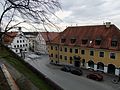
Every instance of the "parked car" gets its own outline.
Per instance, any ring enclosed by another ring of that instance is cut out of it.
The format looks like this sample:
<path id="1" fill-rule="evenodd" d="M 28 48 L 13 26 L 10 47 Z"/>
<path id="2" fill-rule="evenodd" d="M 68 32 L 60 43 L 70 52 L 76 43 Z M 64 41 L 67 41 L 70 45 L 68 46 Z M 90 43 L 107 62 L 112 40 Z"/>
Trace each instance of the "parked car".
<path id="1" fill-rule="evenodd" d="M 71 70 L 70 66 L 66 65 L 64 65 L 61 69 L 61 70 L 66 72 L 70 72 Z"/>
<path id="2" fill-rule="evenodd" d="M 76 75 L 80 75 L 79 76 L 83 74 L 82 70 L 78 69 L 74 69 L 70 71 L 72 72 L 71 73 Z"/>
<path id="3" fill-rule="evenodd" d="M 92 74 L 88 74 L 87 77 L 87 78 L 99 81 L 102 81 L 103 80 L 103 76 L 101 74 L 97 73 L 90 73 Z"/>

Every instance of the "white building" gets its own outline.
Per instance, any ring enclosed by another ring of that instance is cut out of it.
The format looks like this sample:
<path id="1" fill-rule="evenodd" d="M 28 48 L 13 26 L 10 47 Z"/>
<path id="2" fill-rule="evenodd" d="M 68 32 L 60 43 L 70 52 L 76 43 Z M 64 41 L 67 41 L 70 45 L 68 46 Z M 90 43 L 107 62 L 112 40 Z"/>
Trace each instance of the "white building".
<path id="1" fill-rule="evenodd" d="M 47 43 L 48 43 L 55 38 L 58 34 L 58 32 L 39 32 L 39 33 L 36 38 L 35 47 L 35 51 L 41 54 L 48 54 Z"/>
<path id="2" fill-rule="evenodd" d="M 20 54 L 22 52 L 28 52 L 29 48 L 28 40 L 24 35 L 22 32 L 20 27 L 19 26 L 19 31 L 17 32 L 7 32 L 4 37 L 4 44 L 7 46 L 13 51 L 17 54 Z"/>
<path id="3" fill-rule="evenodd" d="M 35 46 L 36 38 L 38 34 L 38 32 L 23 32 L 25 36 L 28 40 L 29 44 L 29 50 L 34 51 L 35 51 Z"/>

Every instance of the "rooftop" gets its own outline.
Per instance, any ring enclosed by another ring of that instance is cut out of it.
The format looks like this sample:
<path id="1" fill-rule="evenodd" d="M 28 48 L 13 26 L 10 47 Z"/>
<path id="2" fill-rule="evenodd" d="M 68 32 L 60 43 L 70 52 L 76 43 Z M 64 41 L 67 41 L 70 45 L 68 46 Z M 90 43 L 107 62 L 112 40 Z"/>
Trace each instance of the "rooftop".
<path id="1" fill-rule="evenodd" d="M 116 26 L 112 24 L 112 25 L 109 26 L 109 27 L 105 25 L 99 25 L 83 26 L 75 26 L 67 27 L 64 31 L 59 34 L 59 36 L 54 39 L 51 43 L 54 43 L 64 45 L 72 45 L 70 46 L 77 45 L 83 47 L 97 48 L 112 49 L 119 49 L 120 47 L 120 31 Z M 117 41 L 117 47 L 113 48 L 112 46 L 111 48 L 111 41 Z M 96 45 L 95 46 L 96 40 L 100 41 L 100 45 Z M 76 41 L 73 43 L 71 43 L 71 40 Z M 61 42 L 62 39 L 66 40 L 63 42 Z M 83 43 L 84 41 L 84 45 Z"/>

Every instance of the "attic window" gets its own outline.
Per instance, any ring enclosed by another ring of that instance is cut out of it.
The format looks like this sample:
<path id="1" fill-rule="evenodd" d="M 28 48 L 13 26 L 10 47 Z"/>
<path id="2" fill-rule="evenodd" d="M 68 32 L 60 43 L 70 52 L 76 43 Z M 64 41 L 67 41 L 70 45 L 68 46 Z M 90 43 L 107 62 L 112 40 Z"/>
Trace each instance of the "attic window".
<path id="1" fill-rule="evenodd" d="M 74 37 L 70 39 L 72 45 L 73 44 L 76 42 L 76 38 Z"/>
<path id="2" fill-rule="evenodd" d="M 95 45 L 97 45 L 97 46 L 101 44 L 101 38 L 97 38 L 95 41 Z"/>
<path id="3" fill-rule="evenodd" d="M 88 40 L 87 39 L 83 39 L 82 42 L 83 45 L 87 44 Z"/>
<path id="4" fill-rule="evenodd" d="M 116 47 L 118 43 L 118 41 L 116 40 L 112 40 L 111 43 L 111 47 Z"/>
<path id="5" fill-rule="evenodd" d="M 65 43 L 66 39 L 64 37 L 62 40 L 61 38 L 61 43 Z"/>

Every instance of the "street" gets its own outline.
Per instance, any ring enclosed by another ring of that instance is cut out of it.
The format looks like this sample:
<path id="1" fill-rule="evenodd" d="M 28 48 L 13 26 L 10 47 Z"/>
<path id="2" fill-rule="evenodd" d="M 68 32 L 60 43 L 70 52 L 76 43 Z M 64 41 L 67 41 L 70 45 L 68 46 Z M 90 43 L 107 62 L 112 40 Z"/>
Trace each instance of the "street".
<path id="1" fill-rule="evenodd" d="M 84 76 L 80 76 L 74 75 L 70 73 L 64 72 L 60 70 L 60 66 L 56 66 L 49 64 L 49 60 L 48 56 L 42 55 L 44 56 L 42 56 L 38 59 L 32 59 L 32 60 L 29 58 L 27 58 L 24 60 L 28 62 L 41 72 L 45 75 L 46 75 L 46 78 L 48 78 L 55 82 L 56 83 L 65 90 L 120 90 L 120 85 L 113 85 L 113 86 L 110 84 L 105 83 L 105 81 L 100 81 L 102 82 L 92 80 L 87 78 Z"/>

